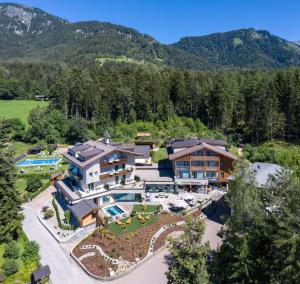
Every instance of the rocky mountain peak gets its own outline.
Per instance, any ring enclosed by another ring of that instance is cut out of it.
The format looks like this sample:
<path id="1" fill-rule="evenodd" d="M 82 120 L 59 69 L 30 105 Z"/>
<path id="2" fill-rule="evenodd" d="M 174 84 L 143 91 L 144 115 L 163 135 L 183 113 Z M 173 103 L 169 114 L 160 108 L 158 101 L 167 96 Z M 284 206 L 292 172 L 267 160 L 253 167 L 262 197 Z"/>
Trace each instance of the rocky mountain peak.
<path id="1" fill-rule="evenodd" d="M 28 35 L 41 34 L 46 31 L 53 30 L 58 27 L 64 24 L 69 23 L 67 21 L 48 14 L 41 10 L 36 8 L 32 8 L 22 5 L 11 3 L 2 3 L 0 6 L 0 29 L 5 31 L 12 32 L 17 35 L 21 36 Z"/>

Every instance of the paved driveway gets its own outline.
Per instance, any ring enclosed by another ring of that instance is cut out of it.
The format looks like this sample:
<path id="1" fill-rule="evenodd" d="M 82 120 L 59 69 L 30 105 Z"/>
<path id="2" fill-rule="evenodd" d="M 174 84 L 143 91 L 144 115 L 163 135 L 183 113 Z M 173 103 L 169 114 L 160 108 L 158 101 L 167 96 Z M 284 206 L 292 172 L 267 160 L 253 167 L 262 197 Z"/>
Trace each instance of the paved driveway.
<path id="1" fill-rule="evenodd" d="M 48 264 L 51 270 L 51 279 L 54 284 L 83 284 L 101 283 L 101 281 L 97 281 L 86 275 L 86 274 L 73 260 L 69 255 L 67 249 L 65 251 L 62 246 L 58 244 L 37 218 L 37 212 L 34 208 L 36 206 L 29 206 L 25 203 L 24 208 L 24 212 L 25 218 L 23 224 L 23 228 L 29 239 L 37 241 L 40 245 L 41 261 L 43 265 Z M 164 257 L 168 252 L 164 250 L 137 268 L 130 274 L 118 280 L 107 282 L 113 284 L 166 284 L 167 282 L 164 274 L 167 269 L 167 265 Z M 218 216 L 223 210 L 217 210 L 210 218 L 205 220 L 207 226 L 204 239 L 210 241 L 213 248 L 217 247 L 221 240 L 215 235 L 221 226 L 219 216 Z M 69 246 L 64 247 L 69 248 Z"/>

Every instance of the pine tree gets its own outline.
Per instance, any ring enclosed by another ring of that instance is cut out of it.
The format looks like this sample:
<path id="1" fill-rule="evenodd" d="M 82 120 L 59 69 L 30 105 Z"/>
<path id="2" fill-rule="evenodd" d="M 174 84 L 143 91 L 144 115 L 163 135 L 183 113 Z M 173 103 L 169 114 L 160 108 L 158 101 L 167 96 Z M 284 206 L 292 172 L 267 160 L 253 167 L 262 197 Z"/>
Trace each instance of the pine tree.
<path id="1" fill-rule="evenodd" d="M 0 122 L 0 138 L 1 136 L 0 145 L 0 242 L 13 238 L 14 240 L 18 235 L 18 233 L 21 228 L 21 222 L 23 217 L 21 213 L 21 201 L 18 193 L 15 188 L 16 177 L 14 163 L 13 164 L 12 154 L 6 146 L 8 129 L 7 129 L 4 121 Z"/>
<path id="2" fill-rule="evenodd" d="M 204 236 L 205 227 L 204 223 L 201 219 L 197 219 L 187 218 L 186 223 L 185 230 L 183 234 L 180 238 L 171 240 L 170 248 L 171 262 L 167 273 L 167 277 L 170 283 L 177 284 L 202 284 L 209 283 L 207 270 L 206 269 L 206 260 L 209 253 L 210 248 L 208 243 L 202 244 L 203 234 Z"/>

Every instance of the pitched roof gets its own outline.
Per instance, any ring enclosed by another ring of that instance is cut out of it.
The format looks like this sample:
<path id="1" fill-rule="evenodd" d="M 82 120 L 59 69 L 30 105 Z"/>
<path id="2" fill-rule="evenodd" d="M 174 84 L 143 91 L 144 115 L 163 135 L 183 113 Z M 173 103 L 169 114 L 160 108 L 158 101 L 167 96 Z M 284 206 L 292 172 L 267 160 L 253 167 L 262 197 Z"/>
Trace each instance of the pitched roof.
<path id="1" fill-rule="evenodd" d="M 144 158 L 149 158 L 150 156 L 150 145 L 135 145 L 134 151 L 139 153 L 142 154 Z"/>
<path id="2" fill-rule="evenodd" d="M 284 169 L 280 166 L 276 164 L 266 163 L 256 162 L 252 164 L 251 163 L 250 170 L 254 173 L 256 181 L 256 182 L 258 186 L 265 186 L 267 183 L 270 176 L 273 176 L 277 174 L 283 170 Z"/>
<path id="3" fill-rule="evenodd" d="M 219 139 L 200 138 L 193 138 L 189 139 L 176 139 L 171 142 L 169 146 L 173 148 L 187 148 L 195 146 L 200 144 L 204 142 L 204 143 L 215 146 L 220 146 L 224 147 L 228 146 L 228 143 L 226 141 Z"/>
<path id="4" fill-rule="evenodd" d="M 37 145 L 27 150 L 27 152 L 29 152 L 33 150 L 44 150 L 45 148 L 45 146 L 41 144 L 39 145 Z"/>
<path id="5" fill-rule="evenodd" d="M 201 151 L 199 150 L 207 149 L 213 151 L 217 153 L 233 160 L 237 160 L 237 157 L 229 152 L 216 147 L 202 142 L 201 144 L 191 147 L 185 149 L 174 153 L 169 155 L 169 160 L 174 160 L 181 157 L 192 153 L 196 151 Z"/>
<path id="6" fill-rule="evenodd" d="M 75 218 L 79 220 L 80 219 L 93 210 L 96 210 L 100 208 L 100 207 L 91 200 L 89 200 L 83 199 L 78 203 L 72 206 L 68 206 L 69 209 Z"/>
<path id="7" fill-rule="evenodd" d="M 84 168 L 89 165 L 101 158 L 116 151 L 135 155 L 139 156 L 141 154 L 133 152 L 133 148 L 129 149 L 128 145 L 120 144 L 105 144 L 101 142 L 95 141 L 88 141 L 84 143 L 84 144 L 70 148 L 68 152 L 64 154 L 66 158 L 79 167 Z M 76 152 L 78 157 L 74 156 Z M 80 160 L 80 155 L 82 157 Z"/>
<path id="8" fill-rule="evenodd" d="M 32 273 L 32 277 L 35 282 L 39 281 L 40 280 L 44 279 L 44 278 L 49 276 L 51 272 L 49 267 L 50 266 L 47 265 L 43 266 L 39 268 Z"/>
<path id="9" fill-rule="evenodd" d="M 175 148 L 186 148 L 195 146 L 199 144 L 199 141 L 196 139 L 188 139 L 184 140 L 178 140 L 170 144 L 170 147 Z"/>

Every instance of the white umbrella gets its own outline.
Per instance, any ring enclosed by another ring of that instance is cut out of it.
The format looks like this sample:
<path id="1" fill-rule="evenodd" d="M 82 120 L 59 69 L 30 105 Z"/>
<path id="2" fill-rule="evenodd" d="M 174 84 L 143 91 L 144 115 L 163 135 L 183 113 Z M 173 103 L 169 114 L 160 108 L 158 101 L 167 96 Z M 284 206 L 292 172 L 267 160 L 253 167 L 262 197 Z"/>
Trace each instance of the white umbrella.
<path id="1" fill-rule="evenodd" d="M 182 195 L 182 199 L 187 200 L 194 200 L 195 198 L 192 194 L 186 193 Z"/>
<path id="2" fill-rule="evenodd" d="M 173 202 L 173 206 L 177 208 L 187 208 L 188 206 L 188 205 L 184 200 L 178 199 Z"/>

